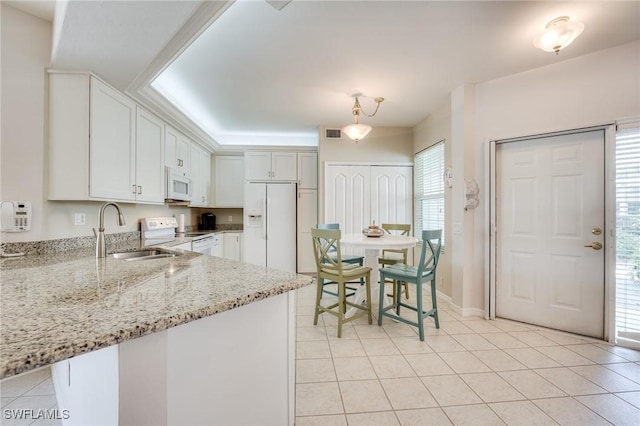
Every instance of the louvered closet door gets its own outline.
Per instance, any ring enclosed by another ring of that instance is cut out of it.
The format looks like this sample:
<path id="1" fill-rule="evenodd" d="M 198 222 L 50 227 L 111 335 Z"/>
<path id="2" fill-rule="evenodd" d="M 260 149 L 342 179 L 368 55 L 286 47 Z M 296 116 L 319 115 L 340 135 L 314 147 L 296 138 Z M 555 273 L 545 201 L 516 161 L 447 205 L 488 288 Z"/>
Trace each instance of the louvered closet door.
<path id="1" fill-rule="evenodd" d="M 371 219 L 379 225 L 385 223 L 412 224 L 412 167 L 390 166 L 371 166 Z"/>
<path id="2" fill-rule="evenodd" d="M 370 211 L 370 166 L 354 166 L 328 165 L 325 171 L 325 223 L 339 223 L 343 234 L 360 232 L 365 227 L 369 225 L 371 220 Z"/>

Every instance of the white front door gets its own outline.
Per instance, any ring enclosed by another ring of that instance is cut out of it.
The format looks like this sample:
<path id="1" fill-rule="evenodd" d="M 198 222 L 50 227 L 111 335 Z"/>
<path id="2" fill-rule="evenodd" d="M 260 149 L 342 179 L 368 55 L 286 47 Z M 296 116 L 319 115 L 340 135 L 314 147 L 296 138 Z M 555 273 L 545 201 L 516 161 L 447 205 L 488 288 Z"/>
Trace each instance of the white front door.
<path id="1" fill-rule="evenodd" d="M 497 144 L 496 156 L 496 316 L 600 338 L 604 337 L 604 227 L 604 130 L 594 131 Z"/>

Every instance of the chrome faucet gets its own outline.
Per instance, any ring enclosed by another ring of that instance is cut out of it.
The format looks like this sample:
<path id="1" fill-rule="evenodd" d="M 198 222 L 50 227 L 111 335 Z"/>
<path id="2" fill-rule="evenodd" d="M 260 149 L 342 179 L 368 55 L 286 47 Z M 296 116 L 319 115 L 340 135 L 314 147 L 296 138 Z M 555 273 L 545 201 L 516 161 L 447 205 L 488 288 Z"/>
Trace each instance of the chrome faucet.
<path id="1" fill-rule="evenodd" d="M 124 216 L 121 211 L 119 206 L 115 203 L 109 202 L 102 205 L 99 211 L 99 224 L 98 233 L 93 227 L 93 231 L 96 236 L 96 258 L 102 258 L 106 257 L 106 247 L 104 231 L 104 210 L 110 205 L 116 208 L 118 215 L 118 226 L 123 226 L 126 224 Z"/>

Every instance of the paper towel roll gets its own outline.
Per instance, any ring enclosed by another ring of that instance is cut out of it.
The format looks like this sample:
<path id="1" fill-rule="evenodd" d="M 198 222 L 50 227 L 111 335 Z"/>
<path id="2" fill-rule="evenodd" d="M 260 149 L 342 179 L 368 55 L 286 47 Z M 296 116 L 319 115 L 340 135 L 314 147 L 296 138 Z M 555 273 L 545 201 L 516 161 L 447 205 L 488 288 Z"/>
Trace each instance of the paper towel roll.
<path id="1" fill-rule="evenodd" d="M 179 214 L 178 219 L 178 225 L 177 232 L 181 233 L 185 232 L 185 215 L 183 214 Z"/>

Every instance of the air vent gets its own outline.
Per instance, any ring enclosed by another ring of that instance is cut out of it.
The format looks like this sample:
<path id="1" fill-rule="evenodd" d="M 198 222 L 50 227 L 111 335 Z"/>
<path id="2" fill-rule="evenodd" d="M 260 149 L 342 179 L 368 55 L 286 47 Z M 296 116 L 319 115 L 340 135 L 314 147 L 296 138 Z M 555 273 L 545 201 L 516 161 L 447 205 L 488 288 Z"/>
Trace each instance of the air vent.
<path id="1" fill-rule="evenodd" d="M 325 130 L 325 139 L 342 139 L 342 134 L 341 129 L 334 129 L 328 128 L 326 129 Z"/>

